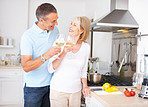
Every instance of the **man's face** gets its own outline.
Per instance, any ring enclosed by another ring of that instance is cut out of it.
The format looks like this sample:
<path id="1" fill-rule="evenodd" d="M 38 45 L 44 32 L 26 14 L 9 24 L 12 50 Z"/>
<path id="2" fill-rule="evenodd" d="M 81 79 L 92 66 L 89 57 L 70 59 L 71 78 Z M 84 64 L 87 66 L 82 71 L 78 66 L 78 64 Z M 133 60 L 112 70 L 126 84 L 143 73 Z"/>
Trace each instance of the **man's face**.
<path id="1" fill-rule="evenodd" d="M 55 25 L 58 25 L 57 21 L 58 17 L 57 13 L 51 13 L 47 15 L 46 15 L 44 19 L 41 20 L 42 24 L 43 30 L 48 30 L 46 31 L 53 30 Z"/>

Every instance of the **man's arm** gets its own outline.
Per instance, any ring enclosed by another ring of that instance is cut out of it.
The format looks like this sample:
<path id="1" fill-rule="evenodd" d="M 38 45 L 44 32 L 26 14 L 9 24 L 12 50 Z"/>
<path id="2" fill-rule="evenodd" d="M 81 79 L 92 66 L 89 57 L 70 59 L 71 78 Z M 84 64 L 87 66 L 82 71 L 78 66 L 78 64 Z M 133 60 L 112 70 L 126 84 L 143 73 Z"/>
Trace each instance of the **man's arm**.
<path id="1" fill-rule="evenodd" d="M 37 59 L 32 60 L 32 56 L 30 55 L 23 55 L 21 56 L 22 66 L 25 72 L 28 72 L 32 70 L 36 69 L 41 65 L 45 62 L 43 62 L 41 61 L 41 57 L 35 58 Z"/>
<path id="2" fill-rule="evenodd" d="M 37 58 L 32 60 L 32 55 L 21 55 L 22 66 L 25 72 L 29 72 L 30 71 L 36 69 L 44 63 L 45 62 L 41 61 L 41 56 Z M 61 52 L 61 48 L 57 47 L 51 47 L 46 53 L 42 55 L 45 59 L 45 61 L 46 61 L 53 56 Z"/>

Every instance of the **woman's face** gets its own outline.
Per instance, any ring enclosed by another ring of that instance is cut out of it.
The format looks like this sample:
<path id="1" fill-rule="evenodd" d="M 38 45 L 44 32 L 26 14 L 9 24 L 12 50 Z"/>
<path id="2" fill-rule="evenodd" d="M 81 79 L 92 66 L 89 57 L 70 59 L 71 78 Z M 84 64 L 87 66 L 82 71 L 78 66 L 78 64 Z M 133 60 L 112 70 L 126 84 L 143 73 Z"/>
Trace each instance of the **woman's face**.
<path id="1" fill-rule="evenodd" d="M 76 37 L 80 35 L 79 31 L 80 29 L 80 22 L 75 18 L 71 23 L 69 27 L 69 30 L 68 35 Z"/>

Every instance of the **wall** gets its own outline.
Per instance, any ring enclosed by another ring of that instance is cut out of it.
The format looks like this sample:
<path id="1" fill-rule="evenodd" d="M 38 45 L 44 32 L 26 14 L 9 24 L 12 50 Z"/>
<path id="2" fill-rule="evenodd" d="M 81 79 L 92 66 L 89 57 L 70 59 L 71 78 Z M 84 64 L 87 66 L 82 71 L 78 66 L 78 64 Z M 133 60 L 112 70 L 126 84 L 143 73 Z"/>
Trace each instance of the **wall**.
<path id="1" fill-rule="evenodd" d="M 147 28 L 148 24 L 148 16 L 147 12 L 148 8 L 147 3 L 148 5 L 148 0 L 129 0 L 129 9 L 131 13 L 132 14 L 139 25 L 138 33 L 139 32 L 138 34 L 140 34 L 141 31 L 141 34 L 148 34 L 148 26 Z"/>
<path id="2" fill-rule="evenodd" d="M 111 59 L 111 54 L 112 40 L 112 32 L 105 32 L 107 33 L 101 32 L 94 32 L 94 35 L 93 42 L 94 40 L 93 45 L 93 57 L 99 57 L 100 62 L 101 61 L 108 62 L 110 63 Z"/>
<path id="3" fill-rule="evenodd" d="M 110 0 L 87 0 L 85 1 L 86 5 L 86 9 L 85 7 L 86 12 L 85 12 L 88 17 L 89 15 L 89 17 L 94 19 L 95 20 L 99 18 L 102 18 L 103 17 L 110 12 Z"/>
<path id="4" fill-rule="evenodd" d="M 11 38 L 15 41 L 13 41 L 14 48 L 12 49 L 1 49 L 0 47 L 0 56 L 5 55 L 7 53 L 13 54 L 12 53 L 18 54 L 19 52 L 19 47 L 20 39 L 22 35 L 22 34 L 27 28 L 27 20 L 28 0 L 0 0 L 0 34 L 2 37 Z"/>
<path id="5" fill-rule="evenodd" d="M 112 38 L 112 33 L 110 32 L 94 32 L 93 35 L 93 50 L 92 57 L 99 57 L 99 60 L 105 62 L 109 62 L 110 64 L 111 58 L 111 54 Z M 87 1 L 86 8 L 87 6 L 86 10 L 87 12 L 85 13 L 89 14 L 89 16 L 95 20 L 98 19 L 100 19 L 106 15 L 110 12 L 110 0 L 93 0 L 91 1 Z"/>
<path id="6" fill-rule="evenodd" d="M 29 8 L 30 6 L 29 13 L 29 27 L 33 26 L 32 25 L 36 20 L 35 13 L 35 9 L 36 11 L 37 6 L 43 3 L 48 2 L 54 5 L 56 8 L 57 9 L 59 18 L 58 19 L 58 27 L 60 31 L 60 33 L 67 34 L 68 32 L 68 28 L 73 18 L 77 16 L 81 16 L 85 15 L 85 5 L 84 1 L 86 0 L 79 0 L 81 1 L 77 0 L 37 0 L 39 1 L 30 0 L 30 3 Z"/>
<path id="7" fill-rule="evenodd" d="M 38 5 L 44 2 L 49 2 L 53 4 L 57 8 L 59 16 L 58 23 L 59 23 L 58 27 L 61 33 L 66 34 L 67 34 L 68 30 L 68 27 L 72 19 L 76 16 L 87 15 L 90 19 L 94 18 L 94 20 L 101 18 L 110 12 L 110 0 L 4 0 L 0 0 L 0 12 L 1 16 L 0 25 L 0 35 L 7 37 L 15 38 L 14 39 L 14 43 L 15 47 L 12 49 L 0 49 L 0 54 L 1 56 L 2 52 L 7 53 L 13 53 L 17 54 L 19 51 L 19 44 L 22 34 L 27 28 L 31 27 L 34 22 L 35 21 L 36 21 L 35 13 L 35 9 L 36 9 Z M 143 33 L 141 34 L 148 33 L 147 27 L 148 23 L 147 18 L 148 20 L 148 16 L 144 11 L 148 10 L 148 6 L 146 6 L 146 5 L 148 1 L 146 0 L 129 0 L 129 9 L 132 14 L 140 25 L 139 29 L 140 30 L 138 31 Z M 107 43 L 110 43 L 112 35 L 107 33 L 96 33 L 94 36 L 94 46 L 95 44 L 94 48 L 93 57 L 101 57 L 100 59 L 103 61 L 110 61 L 109 56 L 111 54 L 110 49 L 104 48 L 107 46 L 100 44 L 103 43 L 108 44 L 107 48 L 111 46 L 112 45 Z M 103 52 L 99 51 L 104 47 Z M 102 55 L 106 53 L 108 53 L 109 55 Z M 103 46 L 98 49 L 98 46 L 102 46 L 101 45 Z M 28 6 L 28 1 L 29 1 L 29 5 Z M 107 39 L 108 41 L 105 40 Z"/>
<path id="8" fill-rule="evenodd" d="M 129 0 L 129 9 L 132 14 L 139 25 L 138 34 L 148 34 L 148 16 L 147 12 L 148 8 L 147 3 L 148 5 L 148 0 Z M 147 45 L 148 39 L 148 37 L 141 37 L 143 38 L 138 38 L 137 49 L 137 61 L 136 72 L 139 73 L 140 73 L 141 70 L 143 73 L 144 68 L 143 63 L 143 54 L 146 53 L 144 54 L 148 53 Z"/>
<path id="9" fill-rule="evenodd" d="M 89 17 L 91 20 L 92 18 L 95 20 L 101 17 L 102 17 L 108 13 L 109 13 L 110 9 L 109 3 L 110 5 L 110 0 L 64 0 L 18 0 L 11 0 L 13 1 L 7 0 L 1 0 L 0 3 L 0 13 L 4 16 L 0 22 L 0 34 L 7 37 L 11 37 L 15 40 L 14 42 L 15 48 L 11 49 L 0 49 L 1 51 L 0 53 L 1 55 L 3 50 L 5 55 L 5 53 L 13 53 L 18 54 L 19 50 L 19 45 L 22 34 L 26 29 L 31 27 L 36 20 L 35 13 L 35 11 L 38 5 L 42 4 L 40 3 L 48 2 L 52 3 L 57 9 L 59 17 L 58 22 L 58 27 L 60 31 L 60 33 L 67 34 L 68 30 L 68 27 L 72 19 L 76 16 L 81 16 L 85 15 Z M 98 33 L 100 34 L 95 34 L 94 38 L 96 37 L 98 39 L 94 39 L 94 42 L 95 42 L 93 51 L 93 57 L 101 57 L 102 61 L 108 61 L 110 56 L 102 55 L 105 53 L 112 53 L 107 49 L 105 47 L 110 47 L 105 45 L 104 50 L 100 52 L 99 50 L 103 48 L 98 48 L 98 45 L 101 46 L 98 41 L 104 41 L 103 43 L 105 43 L 104 39 L 105 38 L 111 37 L 111 35 L 106 36 L 105 37 L 103 33 Z M 4 23 L 10 23 L 9 26 Z M 6 9 L 6 12 L 2 11 L 2 10 Z M 7 18 L 7 22 L 3 21 L 6 20 Z M 10 11 L 8 8 L 10 8 L 11 7 Z M 88 42 L 90 43 L 90 39 Z M 110 43 L 111 42 L 106 42 L 108 43 Z M 13 12 L 13 16 L 12 14 Z M 9 32 L 8 30 L 9 28 Z"/>
<path id="10" fill-rule="evenodd" d="M 31 27 L 36 20 L 35 13 L 37 6 L 44 2 L 49 2 L 53 4 L 57 8 L 59 16 L 58 23 L 59 23 L 58 27 L 61 33 L 67 34 L 68 30 L 68 27 L 72 19 L 76 16 L 86 15 L 85 14 L 85 5 L 84 0 L 78 1 L 80 0 L 69 0 L 71 1 L 63 0 L 0 0 L 0 12 L 1 16 L 0 25 L 0 34 L 2 37 L 13 38 L 14 42 L 14 48 L 10 49 L 10 48 L 3 49 L 5 48 L 0 48 L 0 56 L 4 56 L 7 53 L 12 54 L 16 54 L 16 56 L 19 52 L 19 46 L 21 37 L 23 33 L 27 28 Z"/>

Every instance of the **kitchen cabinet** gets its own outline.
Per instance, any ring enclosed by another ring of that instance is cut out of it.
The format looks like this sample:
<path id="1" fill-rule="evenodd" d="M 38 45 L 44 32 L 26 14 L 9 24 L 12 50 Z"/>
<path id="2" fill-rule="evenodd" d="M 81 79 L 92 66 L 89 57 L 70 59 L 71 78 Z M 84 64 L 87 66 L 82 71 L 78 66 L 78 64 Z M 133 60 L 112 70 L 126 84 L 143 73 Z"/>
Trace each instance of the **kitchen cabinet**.
<path id="1" fill-rule="evenodd" d="M 18 69 L 14 68 L 16 69 L 0 69 L 0 106 L 3 107 L 3 106 L 6 107 L 12 107 L 12 105 L 15 105 L 15 107 L 20 106 L 18 107 L 23 107 L 23 71 L 22 69 Z"/>
<path id="2" fill-rule="evenodd" d="M 106 107 L 104 105 L 92 96 L 90 96 L 85 99 L 86 105 L 86 107 Z"/>

